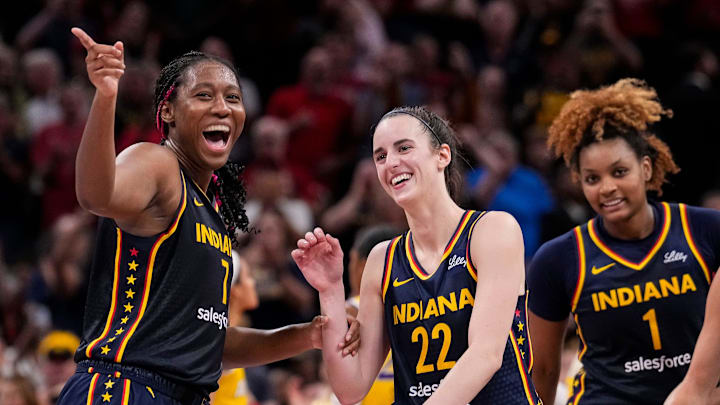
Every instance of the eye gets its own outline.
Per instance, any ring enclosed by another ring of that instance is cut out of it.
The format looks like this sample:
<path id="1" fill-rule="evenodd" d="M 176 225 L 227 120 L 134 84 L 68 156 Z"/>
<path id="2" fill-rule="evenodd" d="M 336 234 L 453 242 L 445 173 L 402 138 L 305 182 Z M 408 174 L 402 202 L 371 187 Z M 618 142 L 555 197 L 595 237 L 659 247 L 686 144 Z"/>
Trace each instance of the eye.
<path id="1" fill-rule="evenodd" d="M 208 92 L 201 91 L 201 92 L 196 93 L 196 97 L 204 99 L 208 99 L 212 97 L 211 96 Z"/>
<path id="2" fill-rule="evenodd" d="M 237 102 L 241 101 L 241 96 L 238 94 L 233 94 L 235 93 L 228 95 L 226 98 L 231 101 L 233 102 Z"/>
<path id="3" fill-rule="evenodd" d="M 386 158 L 386 154 L 384 153 L 379 153 L 375 155 L 375 161 L 378 162 Z"/>
<path id="4" fill-rule="evenodd" d="M 404 152 L 408 151 L 413 148 L 409 145 L 401 145 L 398 149 L 400 152 Z"/>
<path id="5" fill-rule="evenodd" d="M 627 168 L 617 168 L 613 171 L 613 175 L 617 177 L 621 177 L 627 174 L 628 170 Z"/>
<path id="6" fill-rule="evenodd" d="M 596 183 L 599 179 L 600 178 L 596 175 L 588 175 L 584 177 L 584 182 L 587 184 L 592 184 Z"/>

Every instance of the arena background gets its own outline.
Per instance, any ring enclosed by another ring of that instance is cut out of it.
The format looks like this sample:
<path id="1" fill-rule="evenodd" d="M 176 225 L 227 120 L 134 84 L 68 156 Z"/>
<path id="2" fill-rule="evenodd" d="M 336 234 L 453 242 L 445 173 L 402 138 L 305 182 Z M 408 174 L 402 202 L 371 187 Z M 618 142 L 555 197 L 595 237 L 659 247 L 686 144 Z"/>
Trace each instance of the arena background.
<path id="1" fill-rule="evenodd" d="M 465 208 L 509 210 L 523 227 L 528 261 L 540 244 L 593 216 L 566 169 L 544 149 L 547 127 L 572 90 L 609 84 L 623 77 L 641 78 L 658 91 L 661 102 L 675 114 L 652 129 L 670 146 L 682 171 L 670 178 L 662 198 L 720 209 L 720 172 L 715 145 L 720 132 L 719 54 L 720 50 L 720 3 L 713 0 L 294 0 L 136 1 L 29 0 L 4 6 L 0 16 L 0 394 L 0 404 L 18 392 L 25 396 L 19 404 L 50 404 L 74 366 L 70 357 L 81 329 L 88 269 L 96 219 L 78 208 L 74 190 L 74 160 L 93 92 L 85 71 L 85 51 L 69 30 L 80 26 L 101 43 L 125 42 L 127 68 L 121 83 L 116 130 L 118 152 L 136 142 L 160 140 L 152 122 L 152 85 L 160 67 L 174 56 L 195 48 L 233 60 L 242 73 L 247 123 L 231 159 L 247 165 L 244 179 L 249 190 L 248 212 L 258 233 L 247 237 L 237 253 L 250 263 L 261 306 L 246 314 L 245 324 L 265 329 L 308 320 L 318 311 L 316 296 L 288 255 L 298 235 L 317 224 L 339 236 L 347 252 L 359 228 L 380 223 L 405 227 L 403 214 L 380 189 L 369 154 L 370 128 L 384 112 L 398 105 L 425 105 L 449 119 L 463 141 L 465 184 L 461 203 Z M 330 400 L 317 352 L 247 372 L 251 389 L 261 404 L 321 404 Z"/>

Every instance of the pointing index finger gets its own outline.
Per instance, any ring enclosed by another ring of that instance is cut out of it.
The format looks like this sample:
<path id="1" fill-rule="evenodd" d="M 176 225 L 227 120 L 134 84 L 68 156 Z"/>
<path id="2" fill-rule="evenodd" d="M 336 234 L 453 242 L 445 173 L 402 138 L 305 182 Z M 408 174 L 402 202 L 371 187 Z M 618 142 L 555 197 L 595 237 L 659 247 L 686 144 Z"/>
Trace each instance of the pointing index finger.
<path id="1" fill-rule="evenodd" d="M 88 50 L 95 44 L 95 41 L 83 30 L 79 28 L 75 27 L 74 26 L 71 30 L 72 33 L 78 38 L 85 49 Z"/>

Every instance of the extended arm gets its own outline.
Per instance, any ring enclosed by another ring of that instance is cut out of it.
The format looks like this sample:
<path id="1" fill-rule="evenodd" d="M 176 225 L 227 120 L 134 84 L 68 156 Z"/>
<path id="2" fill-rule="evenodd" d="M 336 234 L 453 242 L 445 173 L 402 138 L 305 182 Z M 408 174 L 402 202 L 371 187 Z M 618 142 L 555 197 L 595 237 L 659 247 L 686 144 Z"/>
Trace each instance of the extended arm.
<path id="1" fill-rule="evenodd" d="M 519 226 L 511 215 L 501 212 L 490 212 L 479 222 L 471 241 L 471 257 L 477 269 L 477 286 L 474 306 L 470 321 L 468 336 L 469 346 L 444 379 L 437 390 L 425 404 L 464 404 L 470 402 L 487 383 L 501 366 L 505 348 L 514 317 L 518 296 L 524 292 L 524 251 L 521 231 Z"/>
<path id="2" fill-rule="evenodd" d="M 720 339 L 720 283 L 713 281 L 707 299 L 704 323 L 695 348 L 689 370 L 681 384 L 669 396 L 665 404 L 670 405 L 718 403 L 719 397 L 716 387 L 720 378 L 720 363 L 718 359 L 720 355 L 720 347 L 717 343 Z"/>
<path id="3" fill-rule="evenodd" d="M 309 283 L 318 290 L 322 313 L 328 317 L 328 323 L 322 328 L 323 340 L 323 356 L 332 389 L 342 403 L 356 403 L 366 394 L 380 369 L 389 349 L 389 344 L 384 332 L 383 311 L 380 289 L 384 253 L 387 243 L 376 246 L 370 253 L 363 275 L 361 286 L 358 320 L 363 326 L 360 331 L 361 349 L 356 357 L 343 357 L 341 352 L 334 343 L 340 341 L 346 333 L 344 287 L 342 281 L 342 254 L 338 240 L 326 235 L 317 227 L 315 232 L 306 234 L 305 238 L 298 242 L 299 249 L 293 251 L 293 256 Z"/>

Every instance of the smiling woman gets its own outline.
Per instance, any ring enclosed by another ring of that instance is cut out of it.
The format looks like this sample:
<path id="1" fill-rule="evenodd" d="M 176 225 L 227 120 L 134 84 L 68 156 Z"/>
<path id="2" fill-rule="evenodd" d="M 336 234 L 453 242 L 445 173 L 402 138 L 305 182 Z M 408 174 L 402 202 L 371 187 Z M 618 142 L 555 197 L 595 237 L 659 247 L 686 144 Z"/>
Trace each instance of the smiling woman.
<path id="1" fill-rule="evenodd" d="M 323 352 L 332 388 L 342 403 L 354 403 L 366 396 L 391 347 L 394 376 L 394 404 L 538 404 L 537 395 L 529 377 L 532 361 L 525 310 L 526 296 L 522 234 L 515 219 L 505 212 L 482 212 L 460 208 L 453 198 L 460 180 L 455 165 L 458 158 L 456 134 L 445 120 L 422 107 L 400 107 L 382 116 L 373 134 L 373 155 L 378 178 L 385 191 L 405 212 L 410 229 L 402 235 L 374 246 L 368 257 L 360 286 L 358 318 L 363 325 L 361 336 L 363 343 L 358 358 L 341 358 L 335 348 L 325 344 Z M 318 290 L 323 311 L 331 317 L 323 331 L 324 341 L 333 341 L 344 333 L 346 326 L 333 320 L 344 311 L 342 255 L 338 240 L 316 228 L 314 232 L 306 234 L 292 254 L 306 278 Z"/>
<path id="2" fill-rule="evenodd" d="M 579 340 L 579 358 L 584 367 L 575 377 L 568 402 L 574 405 L 603 403 L 660 404 L 683 378 L 703 321 L 704 306 L 712 275 L 720 264 L 720 212 L 648 199 L 647 192 L 660 194 L 667 175 L 678 171 L 667 146 L 649 130 L 649 126 L 672 112 L 661 107 L 654 90 L 639 80 L 624 79 L 608 87 L 574 92 L 549 129 L 548 145 L 563 158 L 579 182 L 586 199 L 598 215 L 588 222 L 544 244 L 532 260 L 527 274 L 531 293 L 529 303 L 535 353 L 534 382 L 545 403 L 553 403 L 559 376 L 561 343 L 571 314 L 575 323 Z"/>
<path id="3" fill-rule="evenodd" d="M 79 28 L 71 30 L 87 50 L 87 72 L 96 92 L 77 156 L 76 185 L 80 205 L 101 217 L 91 275 L 81 344 L 75 355 L 79 370 L 66 384 L 57 404 L 172 404 L 197 405 L 206 403 L 209 393 L 217 389 L 222 364 L 228 367 L 260 364 L 280 360 L 320 345 L 320 328 L 328 319 L 318 316 L 312 322 L 268 331 L 228 326 L 228 306 L 233 270 L 230 244 L 236 245 L 236 232 L 248 230 L 244 208 L 244 190 L 238 179 L 239 167 L 227 163 L 229 155 L 244 126 L 245 114 L 237 71 L 224 60 L 193 51 L 178 57 L 163 68 L 155 86 L 155 115 L 164 140 L 161 144 L 140 143 L 128 148 L 115 158 L 114 123 L 119 81 L 124 72 L 123 44 L 100 45 Z"/>

